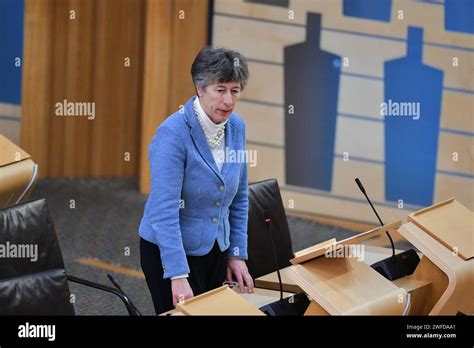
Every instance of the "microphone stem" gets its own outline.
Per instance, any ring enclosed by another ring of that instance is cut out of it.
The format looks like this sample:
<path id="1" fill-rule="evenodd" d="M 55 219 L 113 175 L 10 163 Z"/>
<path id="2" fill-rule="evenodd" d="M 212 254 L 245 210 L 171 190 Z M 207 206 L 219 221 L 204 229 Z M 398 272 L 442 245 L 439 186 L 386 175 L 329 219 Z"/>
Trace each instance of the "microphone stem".
<path id="1" fill-rule="evenodd" d="M 372 209 L 376 215 L 382 227 L 384 224 L 374 207 L 369 198 L 365 192 L 363 192 Z M 390 241 L 392 249 L 392 254 L 393 262 L 395 263 L 396 258 L 395 257 L 395 249 L 393 240 L 391 237 L 391 236 L 388 231 L 385 231 Z"/>

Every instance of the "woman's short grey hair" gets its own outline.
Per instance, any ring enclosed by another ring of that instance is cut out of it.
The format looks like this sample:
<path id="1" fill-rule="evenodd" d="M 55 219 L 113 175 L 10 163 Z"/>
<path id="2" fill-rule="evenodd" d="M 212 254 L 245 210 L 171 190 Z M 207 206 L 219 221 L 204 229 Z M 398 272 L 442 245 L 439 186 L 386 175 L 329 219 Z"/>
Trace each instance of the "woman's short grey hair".
<path id="1" fill-rule="evenodd" d="M 215 48 L 208 46 L 202 49 L 196 57 L 191 68 L 191 73 L 194 84 L 197 88 L 202 88 L 212 84 L 234 82 L 239 82 L 243 91 L 249 79 L 249 74 L 247 60 L 241 53 L 225 48 Z"/>

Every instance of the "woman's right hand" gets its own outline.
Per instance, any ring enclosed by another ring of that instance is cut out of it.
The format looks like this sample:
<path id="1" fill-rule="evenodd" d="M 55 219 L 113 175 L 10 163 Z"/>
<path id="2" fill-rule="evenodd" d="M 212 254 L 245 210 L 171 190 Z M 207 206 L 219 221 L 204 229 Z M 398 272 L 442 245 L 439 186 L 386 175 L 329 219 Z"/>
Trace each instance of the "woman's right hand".
<path id="1" fill-rule="evenodd" d="M 171 284 L 173 300 L 173 306 L 176 306 L 176 304 L 183 301 L 191 298 L 194 296 L 191 288 L 187 279 L 188 278 L 181 278 L 177 279 L 171 280 Z"/>

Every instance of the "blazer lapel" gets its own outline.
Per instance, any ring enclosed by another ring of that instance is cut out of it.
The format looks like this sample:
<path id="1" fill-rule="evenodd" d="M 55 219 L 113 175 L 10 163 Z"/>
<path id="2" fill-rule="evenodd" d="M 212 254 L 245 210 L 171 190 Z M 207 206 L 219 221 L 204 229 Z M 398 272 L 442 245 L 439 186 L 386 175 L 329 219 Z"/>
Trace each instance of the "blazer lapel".
<path id="1" fill-rule="evenodd" d="M 210 148 L 207 142 L 204 132 L 202 128 L 198 122 L 194 113 L 193 106 L 194 96 L 185 104 L 185 113 L 184 115 L 187 122 L 191 127 L 190 133 L 194 143 L 197 149 L 201 156 L 207 164 L 222 181 L 224 181 L 223 177 L 219 171 L 216 164 Z"/>
<path id="2" fill-rule="evenodd" d="M 235 141 L 236 133 L 234 127 L 234 125 L 231 119 L 232 115 L 231 115 L 228 122 L 227 123 L 225 133 L 225 143 L 226 141 L 225 148 L 225 158 L 221 171 L 224 178 L 226 177 L 230 169 L 233 167 L 231 163 L 228 163 L 228 160 L 227 160 L 229 156 L 228 151 L 235 151 Z"/>

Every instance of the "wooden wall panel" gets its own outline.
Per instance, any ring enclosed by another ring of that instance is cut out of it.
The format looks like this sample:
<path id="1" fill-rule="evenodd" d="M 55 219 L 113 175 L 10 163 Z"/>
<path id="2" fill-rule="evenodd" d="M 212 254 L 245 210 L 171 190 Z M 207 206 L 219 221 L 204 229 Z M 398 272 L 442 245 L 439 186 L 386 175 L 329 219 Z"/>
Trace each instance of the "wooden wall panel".
<path id="1" fill-rule="evenodd" d="M 51 90 L 50 111 L 48 115 L 49 121 L 49 133 L 48 154 L 49 159 L 48 176 L 61 176 L 63 170 L 63 166 L 66 162 L 64 149 L 67 141 L 64 132 L 66 123 L 76 123 L 79 117 L 65 117 L 55 115 L 55 104 L 64 100 L 71 101 L 78 101 L 75 97 L 73 91 L 67 91 L 66 87 L 68 78 L 67 73 L 69 62 L 66 58 L 70 58 L 67 49 L 70 22 L 73 22 L 69 18 L 69 1 L 55 1 L 53 12 L 53 25 L 52 32 L 53 36 L 52 53 L 51 81 L 50 86 Z"/>
<path id="2" fill-rule="evenodd" d="M 128 175 L 136 175 L 138 160 L 138 140 L 141 109 L 141 76 L 143 5 L 143 1 L 123 0 L 103 0 L 96 3 L 96 25 L 94 87 L 94 99 L 96 103 L 96 117 L 93 122 L 92 143 L 92 167 L 91 172 L 93 176 Z M 130 67 L 124 66 L 125 57 L 130 57 Z M 130 153 L 130 161 L 125 161 L 125 152 Z"/>
<path id="3" fill-rule="evenodd" d="M 48 159 L 47 143 L 49 143 L 48 130 L 51 108 L 50 97 L 51 91 L 50 86 L 52 47 L 53 0 L 36 1 L 32 0 L 25 0 L 25 32 L 22 81 L 22 116 L 20 141 L 21 147 L 25 149 L 39 165 L 39 174 L 43 176 L 47 175 Z"/>
<path id="4" fill-rule="evenodd" d="M 198 1 L 192 0 L 148 0 L 146 13 L 145 50 L 143 104 L 141 142 L 140 173 L 140 192 L 148 193 L 150 185 L 150 174 L 148 154 L 148 148 L 157 127 L 165 118 L 178 109 L 180 105 L 185 103 L 195 92 L 190 73 L 191 65 L 195 57 L 201 48 L 206 45 L 207 35 L 208 8 L 209 4 L 207 0 Z"/>
<path id="5" fill-rule="evenodd" d="M 40 165 L 40 175 L 56 177 L 67 176 L 129 176 L 138 174 L 142 95 L 144 12 L 145 0 L 57 0 L 45 1 L 25 0 L 25 51 L 23 83 L 22 145 Z M 55 104 L 62 101 L 95 103 L 95 118 L 91 121 L 85 116 L 55 116 Z M 125 65 L 125 57 L 130 58 L 130 66 Z M 130 153 L 128 162 L 125 153 Z"/>
<path id="6" fill-rule="evenodd" d="M 74 96 L 75 100 L 93 102 L 93 98 L 92 79 L 94 71 L 94 58 L 93 54 L 94 40 L 95 18 L 94 3 L 90 1 L 74 0 L 69 0 L 69 8 L 76 10 L 76 19 L 68 21 L 67 61 L 68 63 L 66 72 L 67 76 L 65 89 L 68 97 Z M 74 161 L 65 161 L 60 175 L 69 176 L 85 176 L 90 175 L 91 165 L 90 166 L 91 144 L 91 129 L 94 122 L 82 117 L 72 119 L 66 119 L 64 126 L 64 158 L 74 158 Z M 69 13 L 65 14 L 69 17 Z"/>
<path id="7" fill-rule="evenodd" d="M 140 155 L 140 182 L 139 180 L 140 192 L 147 193 L 150 186 L 150 179 L 148 155 L 148 147 L 155 132 L 157 127 L 165 118 L 168 110 L 169 90 L 169 74 L 171 37 L 172 29 L 170 15 L 162 15 L 171 13 L 172 9 L 172 5 L 170 1 L 153 0 L 148 0 L 146 4 L 146 19 L 145 38 L 144 61 L 143 98 L 142 121 Z"/>
<path id="8" fill-rule="evenodd" d="M 25 44 L 23 82 L 23 112 L 21 130 L 22 139 L 21 144 L 39 164 L 41 177 L 127 176 L 140 175 L 140 192 L 149 192 L 149 177 L 148 146 L 159 124 L 195 93 L 190 74 L 191 64 L 198 51 L 206 44 L 209 2 L 205 0 L 56 0 L 37 1 L 25 0 Z M 89 121 L 86 116 L 55 116 L 55 104 L 63 101 L 95 103 L 95 119 Z M 130 66 L 126 66 L 125 58 L 130 58 Z M 130 160 L 126 161 L 126 153 L 130 154 Z M 73 10 L 75 18 L 69 18 Z"/>
<path id="9" fill-rule="evenodd" d="M 181 0 L 174 0 L 172 14 L 172 37 L 171 54 L 172 58 L 171 62 L 170 81 L 171 85 L 170 104 L 170 113 L 176 111 L 180 105 L 185 103 L 195 92 L 190 72 L 194 59 L 203 46 L 205 46 L 207 38 L 207 28 L 208 6 L 207 1 Z M 180 19 L 181 14 L 184 14 L 184 18 Z"/>

